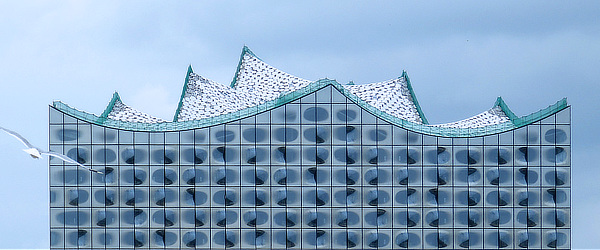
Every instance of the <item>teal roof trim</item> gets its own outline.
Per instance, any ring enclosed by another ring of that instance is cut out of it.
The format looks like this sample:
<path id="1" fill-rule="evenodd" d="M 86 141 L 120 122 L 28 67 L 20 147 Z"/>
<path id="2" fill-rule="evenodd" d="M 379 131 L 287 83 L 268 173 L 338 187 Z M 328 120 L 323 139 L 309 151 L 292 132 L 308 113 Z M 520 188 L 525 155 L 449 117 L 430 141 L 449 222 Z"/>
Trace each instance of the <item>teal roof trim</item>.
<path id="1" fill-rule="evenodd" d="M 494 105 L 495 108 L 497 106 L 501 108 L 501 109 L 510 120 L 513 121 L 517 120 L 518 118 L 510 109 L 508 106 L 501 97 L 498 97 Z"/>
<path id="2" fill-rule="evenodd" d="M 186 130 L 207 127 L 229 122 L 252 116 L 262 112 L 270 110 L 299 99 L 320 89 L 331 85 L 360 107 L 380 118 L 393 124 L 412 131 L 429 135 L 447 137 L 472 137 L 489 135 L 504 132 L 536 122 L 543 119 L 568 107 L 566 99 L 561 100 L 556 103 L 544 109 L 526 116 L 518 118 L 514 121 L 480 128 L 451 128 L 435 127 L 408 121 L 392 116 L 368 104 L 349 91 L 340 84 L 334 80 L 323 79 L 310 84 L 296 91 L 288 93 L 274 100 L 259 105 L 234 112 L 200 120 L 177 122 L 153 123 L 139 123 L 119 121 L 105 118 L 74 109 L 59 101 L 53 102 L 53 107 L 64 113 L 85 121 L 102 126 L 119 129 L 140 131 L 157 132 Z"/>
<path id="3" fill-rule="evenodd" d="M 429 123 L 424 114 L 419 104 L 415 94 L 412 88 L 412 86 L 410 80 L 406 71 L 403 71 L 401 77 L 403 77 L 406 79 L 407 87 L 411 96 L 411 100 L 412 99 L 415 106 L 423 124 L 429 124 Z"/>
<path id="4" fill-rule="evenodd" d="M 187 91 L 188 86 L 190 77 L 190 74 L 193 73 L 193 70 L 191 65 L 189 65 L 188 68 L 184 84 L 182 92 L 179 103 L 174 116 L 173 121 L 173 122 L 177 122 L 179 114 L 183 104 L 183 100 Z"/>
<path id="5" fill-rule="evenodd" d="M 101 115 L 100 118 L 102 118 L 106 119 L 110 113 L 113 109 L 116 101 L 120 101 L 121 102 L 120 96 L 119 96 L 118 92 L 115 91 L 111 100 L 108 105 L 104 111 Z"/>
<path id="6" fill-rule="evenodd" d="M 231 88 L 235 88 L 237 81 L 238 75 L 241 69 L 243 61 L 243 59 L 246 53 L 247 53 L 256 58 L 262 61 L 259 57 L 254 54 L 246 45 L 244 45 L 236 70 L 234 77 L 231 84 L 230 85 Z"/>

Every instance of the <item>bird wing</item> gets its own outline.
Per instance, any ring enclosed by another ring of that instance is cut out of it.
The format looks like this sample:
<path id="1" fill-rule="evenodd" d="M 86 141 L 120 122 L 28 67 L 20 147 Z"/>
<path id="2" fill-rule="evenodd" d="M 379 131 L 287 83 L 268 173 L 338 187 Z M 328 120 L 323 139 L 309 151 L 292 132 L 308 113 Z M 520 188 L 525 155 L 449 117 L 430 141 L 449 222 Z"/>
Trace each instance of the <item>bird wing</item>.
<path id="1" fill-rule="evenodd" d="M 67 156 L 56 152 L 48 151 L 40 151 L 41 154 L 47 155 L 51 156 L 56 157 L 66 162 L 78 165 L 80 167 L 92 172 L 96 173 L 103 174 L 102 172 L 94 169 L 92 169 L 72 159 Z"/>
<path id="2" fill-rule="evenodd" d="M 0 126 L 0 130 L 2 130 L 9 134 L 10 135 L 16 138 L 23 143 L 26 147 L 30 148 L 34 148 L 34 146 L 26 139 L 19 134 L 11 130 L 1 127 Z"/>

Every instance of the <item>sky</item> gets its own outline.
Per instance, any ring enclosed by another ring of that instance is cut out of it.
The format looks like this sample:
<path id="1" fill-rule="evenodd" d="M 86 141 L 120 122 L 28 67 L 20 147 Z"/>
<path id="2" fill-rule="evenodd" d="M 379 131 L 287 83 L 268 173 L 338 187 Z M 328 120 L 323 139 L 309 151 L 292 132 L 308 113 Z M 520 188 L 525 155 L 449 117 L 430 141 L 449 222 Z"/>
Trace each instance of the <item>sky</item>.
<path id="1" fill-rule="evenodd" d="M 597 212 L 600 202 L 599 132 L 600 114 L 598 107 L 600 82 L 600 1 L 440 1 L 415 2 L 399 1 L 260 1 L 112 1 L 0 1 L 0 125 L 17 131 L 41 148 L 48 146 L 48 106 L 56 99 L 83 111 L 101 114 L 115 90 L 126 105 L 164 119 L 172 120 L 181 94 L 187 68 L 191 64 L 196 73 L 223 84 L 231 83 L 243 45 L 247 46 L 268 64 L 304 79 L 317 80 L 326 77 L 340 82 L 371 83 L 397 78 L 404 69 L 409 75 L 420 105 L 430 123 L 445 123 L 470 117 L 492 107 L 497 97 L 501 96 L 518 116 L 529 114 L 567 97 L 572 109 L 572 247 L 577 249 L 600 248 L 600 217 Z M 0 248 L 49 248 L 48 186 L 47 160 L 34 160 L 21 150 L 23 145 L 8 135 L 0 134 L 0 202 Z"/>

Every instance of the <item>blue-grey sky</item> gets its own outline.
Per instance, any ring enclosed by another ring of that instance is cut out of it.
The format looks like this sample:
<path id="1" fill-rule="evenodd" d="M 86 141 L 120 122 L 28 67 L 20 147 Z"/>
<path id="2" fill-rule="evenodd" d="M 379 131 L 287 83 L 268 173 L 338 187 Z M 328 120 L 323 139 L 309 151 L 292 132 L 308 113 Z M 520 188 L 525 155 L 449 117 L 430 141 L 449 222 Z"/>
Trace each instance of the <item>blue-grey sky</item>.
<path id="1" fill-rule="evenodd" d="M 600 113 L 598 107 L 600 88 L 600 1 L 550 1 L 454 1 L 432 2 L 378 1 L 374 2 L 274 1 L 214 1 L 210 2 L 192 1 L 73 1 L 0 1 L 0 125 L 18 131 L 44 149 L 48 143 L 48 106 L 54 100 L 60 100 L 81 110 L 100 114 L 108 103 L 114 91 L 118 91 L 124 103 L 161 118 L 172 120 L 182 88 L 187 67 L 190 63 L 197 73 L 224 84 L 231 82 L 243 44 L 248 45 L 261 59 L 282 70 L 306 79 L 332 78 L 341 82 L 369 83 L 392 79 L 407 71 L 422 108 L 431 123 L 451 122 L 474 115 L 491 107 L 497 96 L 502 96 L 517 115 L 527 115 L 566 97 L 572 106 L 572 247 L 577 248 L 600 248 L 600 217 L 597 212 L 600 205 L 600 169 L 598 162 Z M 0 134 L 0 202 L 0 248 L 45 248 L 49 247 L 48 186 L 47 161 L 32 159 L 21 150 L 22 146 L 10 136 Z"/>

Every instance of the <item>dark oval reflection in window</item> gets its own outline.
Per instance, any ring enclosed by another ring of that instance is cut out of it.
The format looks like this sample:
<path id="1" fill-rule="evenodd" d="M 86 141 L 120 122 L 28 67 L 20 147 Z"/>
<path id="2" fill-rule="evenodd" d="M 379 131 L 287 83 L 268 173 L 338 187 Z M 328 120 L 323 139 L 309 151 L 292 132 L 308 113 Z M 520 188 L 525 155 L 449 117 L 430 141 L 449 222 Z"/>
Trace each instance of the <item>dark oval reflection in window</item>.
<path id="1" fill-rule="evenodd" d="M 146 244 L 147 244 L 146 238 L 146 234 L 142 231 L 131 231 L 126 233 L 120 238 L 120 242 L 121 242 L 125 245 L 127 245 L 137 247 L 142 247 Z"/>
<path id="2" fill-rule="evenodd" d="M 329 151 L 327 149 L 323 148 L 311 147 L 313 148 L 308 148 L 305 152 L 305 158 L 309 160 L 316 163 L 317 164 L 324 164 L 327 160 L 329 155 Z"/>
<path id="3" fill-rule="evenodd" d="M 268 203 L 269 201 L 268 199 L 269 195 L 265 192 L 261 190 L 256 190 L 254 191 L 249 191 L 245 193 L 242 197 L 244 198 L 244 203 L 247 204 L 254 206 L 262 206 Z M 228 198 L 226 194 L 226 199 Z"/>
<path id="4" fill-rule="evenodd" d="M 348 185 L 353 185 L 357 184 L 360 179 L 360 173 L 355 170 L 351 169 L 346 169 L 348 170 L 339 170 L 335 172 L 335 177 L 334 177 L 337 182 L 340 183 Z"/>
<path id="5" fill-rule="evenodd" d="M 127 189 L 123 194 L 123 200 L 127 206 L 135 206 L 136 204 L 140 204 L 146 201 L 146 198 L 148 194 L 144 190 L 140 189 Z"/>
<path id="6" fill-rule="evenodd" d="M 207 223 L 207 219 L 206 212 L 203 210 L 198 209 L 196 210 L 186 210 L 182 211 L 182 221 L 184 221 L 195 226 L 195 227 L 199 227 L 203 226 Z"/>
<path id="7" fill-rule="evenodd" d="M 214 159 L 218 162 L 231 162 L 235 160 L 236 156 L 236 152 L 234 149 L 221 146 L 222 147 L 217 147 L 213 152 L 213 159 Z"/>
<path id="8" fill-rule="evenodd" d="M 237 201 L 237 196 L 235 192 L 230 190 L 221 190 L 216 192 L 215 192 L 213 196 L 213 202 L 220 205 L 230 206 L 234 205 Z"/>
<path id="9" fill-rule="evenodd" d="M 399 247 L 404 248 L 415 248 L 420 245 L 420 238 L 418 234 L 412 233 L 403 232 L 398 235 L 395 242 Z"/>
<path id="10" fill-rule="evenodd" d="M 565 131 L 561 129 L 549 129 L 545 134 L 545 139 L 547 142 L 554 143 L 562 143 L 566 141 L 567 139 L 567 135 Z"/>
<path id="11" fill-rule="evenodd" d="M 192 231 L 184 234 L 183 239 L 183 243 L 188 247 L 193 248 L 198 246 L 202 246 L 208 243 L 208 239 L 206 235 L 206 234 L 196 231 L 197 232 Z"/>
<path id="12" fill-rule="evenodd" d="M 122 220 L 128 224 L 133 225 L 138 225 L 136 226 L 142 225 L 145 223 L 148 217 L 147 213 L 144 210 L 140 209 L 128 209 L 123 213 L 123 217 Z"/>
<path id="13" fill-rule="evenodd" d="M 282 212 L 276 213 L 273 217 L 274 223 L 277 225 L 284 227 L 292 227 L 296 225 L 298 225 L 300 216 L 293 212 L 290 211 L 286 212 Z"/>
<path id="14" fill-rule="evenodd" d="M 248 170 L 244 171 L 244 180 L 245 182 L 257 185 L 262 185 L 269 180 L 269 173 L 266 171 L 262 169 L 250 169 L 252 170 Z"/>
<path id="15" fill-rule="evenodd" d="M 458 192 L 456 199 L 457 203 L 462 205 L 473 206 L 478 205 L 481 200 L 481 194 L 475 191 L 460 191 L 462 192 Z"/>
<path id="16" fill-rule="evenodd" d="M 193 188 L 189 188 L 185 190 L 184 197 L 185 202 L 189 205 L 193 206 L 197 206 L 205 204 L 207 200 L 207 194 L 201 191 L 199 191 Z"/>
<path id="17" fill-rule="evenodd" d="M 388 182 L 390 179 L 391 174 L 387 171 L 382 169 L 369 169 L 365 174 L 365 175 L 364 179 L 371 185 L 377 185 L 379 184 Z"/>
<path id="18" fill-rule="evenodd" d="M 489 193 L 488 193 L 486 197 L 487 202 L 490 204 L 500 206 L 505 206 L 511 203 L 512 198 L 511 194 L 505 191 L 493 191 Z"/>
<path id="19" fill-rule="evenodd" d="M 378 205 L 387 203 L 390 199 L 390 198 L 389 194 L 385 191 L 381 190 L 370 190 L 366 195 L 366 199 L 367 203 L 371 206 L 378 206 Z"/>
<path id="20" fill-rule="evenodd" d="M 165 206 L 165 204 L 176 202 L 177 200 L 178 195 L 177 194 L 176 189 L 165 188 L 161 188 L 154 191 L 153 196 L 154 194 L 153 202 L 157 205 L 161 206 Z"/>
<path id="21" fill-rule="evenodd" d="M 361 222 L 360 221 L 360 217 L 356 213 L 349 211 L 341 211 L 335 214 L 335 224 L 342 227 L 346 227 L 356 225 Z"/>
<path id="22" fill-rule="evenodd" d="M 104 227 L 113 225 L 116 221 L 117 217 L 115 212 L 111 211 L 107 211 L 101 210 L 96 212 L 96 219 L 95 223 L 97 226 Z"/>
<path id="23" fill-rule="evenodd" d="M 189 148 L 184 150 L 183 149 L 182 158 L 187 162 L 197 164 L 202 164 L 206 161 L 208 153 L 203 149 L 197 148 Z"/>
<path id="24" fill-rule="evenodd" d="M 372 226 L 374 226 L 378 227 L 387 225 L 390 221 L 390 213 L 387 211 L 383 209 L 378 209 L 375 211 L 366 213 L 364 218 L 366 223 Z"/>
<path id="25" fill-rule="evenodd" d="M 329 115 L 328 111 L 323 108 L 319 107 L 309 107 L 311 108 L 307 108 L 304 112 L 304 118 L 309 121 L 321 121 L 326 120 Z"/>
<path id="26" fill-rule="evenodd" d="M 62 130 L 58 130 L 56 133 L 57 138 L 62 141 L 71 141 L 76 140 L 79 138 L 80 134 L 78 130 L 74 129 L 61 129 Z"/>
<path id="27" fill-rule="evenodd" d="M 360 200 L 360 196 L 358 191 L 355 190 L 357 189 L 351 188 L 346 188 L 346 190 L 341 190 L 334 193 L 334 199 L 335 199 L 337 203 L 345 205 L 351 205 L 355 204 Z"/>
<path id="28" fill-rule="evenodd" d="M 400 149 L 397 154 L 398 163 L 403 164 L 413 164 L 417 163 L 420 159 L 420 154 L 417 150 L 411 149 Z"/>
<path id="29" fill-rule="evenodd" d="M 152 221 L 155 223 L 162 225 L 166 227 L 170 227 L 176 224 L 178 216 L 172 211 L 170 210 L 158 210 L 153 213 L 152 217 Z"/>
<path id="30" fill-rule="evenodd" d="M 369 247 L 374 248 L 382 248 L 388 245 L 390 241 L 390 236 L 384 233 L 370 233 L 367 237 L 367 242 Z"/>
<path id="31" fill-rule="evenodd" d="M 311 227 L 323 227 L 327 225 L 330 217 L 328 214 L 321 212 L 316 212 L 313 211 L 306 213 L 304 218 L 306 225 L 307 225 Z"/>
<path id="32" fill-rule="evenodd" d="M 262 148 L 247 148 L 244 152 L 244 161 L 249 164 L 257 164 L 257 162 L 263 162 L 268 160 L 268 154 L 266 150 Z"/>
<path id="33" fill-rule="evenodd" d="M 266 131 L 265 129 L 259 128 L 252 128 L 248 129 L 245 129 L 243 132 L 243 137 L 246 141 L 251 142 L 261 142 L 265 140 L 267 136 Z"/>
<path id="34" fill-rule="evenodd" d="M 334 235 L 334 240 L 335 244 L 349 248 L 353 248 L 355 247 L 360 243 L 360 239 L 362 236 L 356 233 L 351 231 L 346 232 L 340 231 L 342 232 L 337 232 L 335 236 Z"/>
<path id="35" fill-rule="evenodd" d="M 539 154 L 538 150 L 532 147 L 520 147 L 515 152 L 515 159 L 522 162 L 534 162 L 538 160 Z"/>
<path id="36" fill-rule="evenodd" d="M 217 141 L 224 142 L 230 142 L 234 140 L 235 138 L 235 134 L 233 131 L 227 130 L 222 130 L 217 132 L 216 131 L 215 137 Z"/>
<path id="37" fill-rule="evenodd" d="M 443 164 L 447 163 L 450 160 L 451 156 L 450 152 L 444 147 L 437 147 L 437 150 L 428 150 L 426 153 L 427 160 L 432 163 Z"/>
<path id="38" fill-rule="evenodd" d="M 432 168 L 425 171 L 425 178 L 430 182 L 435 183 L 438 185 L 445 185 L 450 182 L 451 178 L 451 175 L 449 171 L 443 168 Z"/>
<path id="39" fill-rule="evenodd" d="M 234 232 L 230 231 L 218 231 L 213 237 L 213 243 L 224 246 L 226 248 L 234 247 L 237 243 L 237 236 Z"/>
<path id="40" fill-rule="evenodd" d="M 370 130 L 368 134 L 371 141 L 382 141 L 386 139 L 388 134 L 387 131 L 379 129 L 375 129 L 377 130 Z"/>
<path id="41" fill-rule="evenodd" d="M 238 216 L 236 212 L 231 210 L 220 210 L 215 212 L 213 217 L 213 221 L 217 226 L 222 227 L 235 223 L 237 220 Z"/>
<path id="42" fill-rule="evenodd" d="M 539 217 L 538 213 L 534 210 L 521 210 L 521 211 L 517 213 L 516 219 L 519 223 L 527 225 L 527 227 L 533 227 L 538 225 L 539 223 Z"/>
<path id="43" fill-rule="evenodd" d="M 328 240 L 328 235 L 326 231 L 317 229 L 318 230 L 311 230 L 304 236 L 307 241 L 309 245 L 314 246 L 320 247 L 325 245 Z"/>
<path id="44" fill-rule="evenodd" d="M 67 156 L 72 159 L 76 161 L 81 164 L 85 164 L 88 160 L 89 162 L 89 155 L 87 149 L 81 148 L 77 147 L 79 148 L 75 148 L 71 149 L 67 152 Z"/>
<path id="45" fill-rule="evenodd" d="M 116 160 L 116 154 L 113 150 L 109 149 L 101 149 L 96 151 L 94 157 L 98 162 L 103 163 L 111 163 Z"/>
<path id="46" fill-rule="evenodd" d="M 560 186 L 565 185 L 568 181 L 568 173 L 563 171 L 551 171 L 545 174 L 545 178 L 546 182 L 548 182 L 549 185 L 553 185 Z"/>
<path id="47" fill-rule="evenodd" d="M 328 140 L 330 136 L 329 134 L 329 130 L 326 129 L 322 127 L 318 127 L 314 128 L 315 127 L 311 128 L 305 129 L 303 134 L 307 141 L 312 142 L 319 143 L 323 143 Z"/>
<path id="48" fill-rule="evenodd" d="M 128 164 L 132 164 L 139 163 L 143 162 L 146 157 L 146 153 L 143 149 L 126 148 L 121 154 L 122 159 Z"/>
<path id="49" fill-rule="evenodd" d="M 417 190 L 412 188 L 407 188 L 409 189 L 399 191 L 396 195 L 396 202 L 400 203 L 401 204 L 408 205 L 417 204 L 419 199 L 420 195 Z"/>
<path id="50" fill-rule="evenodd" d="M 273 156 L 275 160 L 281 163 L 293 162 L 297 160 L 298 155 L 297 150 L 292 147 L 279 147 L 273 152 Z"/>
<path id="51" fill-rule="evenodd" d="M 338 111 L 336 115 L 339 120 L 345 122 L 349 122 L 355 120 L 357 116 L 357 113 L 353 110 L 340 110 L 342 111 Z"/>
<path id="52" fill-rule="evenodd" d="M 502 210 L 491 210 L 488 214 L 489 225 L 490 225 L 494 227 L 499 227 L 499 225 L 502 225 L 507 223 L 510 222 L 513 216 L 512 211 Z"/>
<path id="53" fill-rule="evenodd" d="M 289 183 L 295 183 L 299 180 L 298 176 L 299 176 L 297 172 L 295 170 L 282 168 L 277 170 L 276 171 L 273 175 L 273 178 L 276 183 L 280 185 L 285 185 Z"/>
<path id="54" fill-rule="evenodd" d="M 115 204 L 117 201 L 117 196 L 115 191 L 113 190 L 106 190 L 100 189 L 94 193 L 94 197 L 97 202 L 101 204 L 103 204 L 107 206 L 111 206 Z"/>
<path id="55" fill-rule="evenodd" d="M 122 175 L 124 182 L 137 185 L 140 185 L 144 183 L 147 177 L 147 174 L 145 170 L 139 169 L 135 168 L 137 169 L 128 169 L 124 170 Z"/>
<path id="56" fill-rule="evenodd" d="M 232 169 L 218 168 L 220 169 L 216 169 L 213 173 L 214 182 L 215 182 L 219 185 L 224 185 L 236 182 L 237 178 L 237 174 Z"/>
<path id="57" fill-rule="evenodd" d="M 512 176 L 512 168 L 504 169 L 506 168 L 501 168 L 499 169 L 493 169 L 489 170 L 486 174 L 486 177 L 490 184 L 494 185 L 507 184 L 511 182 Z"/>
<path id="58" fill-rule="evenodd" d="M 178 176 L 176 172 L 171 169 L 159 169 L 155 171 L 154 172 L 152 176 L 153 181 L 160 184 L 169 185 L 173 184 L 177 182 Z"/>
<path id="59" fill-rule="evenodd" d="M 153 161 L 160 164 L 170 164 L 174 163 L 177 158 L 177 154 L 175 150 L 169 149 L 158 149 L 160 150 L 155 150 L 152 154 Z"/>
<path id="60" fill-rule="evenodd" d="M 515 176 L 516 182 L 520 184 L 526 185 L 530 185 L 535 183 L 538 179 L 538 173 L 534 170 L 530 170 L 527 168 L 520 168 L 516 171 Z"/>
<path id="61" fill-rule="evenodd" d="M 546 149 L 545 151 L 545 155 L 547 160 L 552 163 L 564 163 L 567 159 L 567 152 L 564 148 L 560 147 L 556 147 L 554 148 Z"/>
<path id="62" fill-rule="evenodd" d="M 304 201 L 309 204 L 320 206 L 326 205 L 329 201 L 329 197 L 328 193 L 323 190 L 320 189 L 314 190 L 315 189 L 308 191 L 304 197 Z"/>
<path id="63" fill-rule="evenodd" d="M 475 210 L 463 210 L 456 213 L 456 222 L 462 225 L 465 225 L 469 227 L 474 227 L 480 224 L 481 222 L 481 214 Z"/>
<path id="64" fill-rule="evenodd" d="M 353 126 L 347 126 L 343 127 L 338 127 L 334 129 L 335 137 L 339 140 L 349 142 L 351 143 L 357 141 L 359 138 L 359 130 L 357 129 Z"/>
<path id="65" fill-rule="evenodd" d="M 288 204 L 292 204 L 297 202 L 298 200 L 298 196 L 296 192 L 295 191 L 282 189 L 283 190 L 278 190 L 273 194 L 273 198 L 276 200 L 274 202 L 280 206 L 287 206 Z"/>
<path id="66" fill-rule="evenodd" d="M 512 158 L 512 153 L 506 149 L 502 148 L 498 148 L 496 149 L 492 149 L 488 151 L 487 156 L 488 160 L 499 165 L 503 165 L 509 163 Z"/>
<path id="67" fill-rule="evenodd" d="M 334 152 L 334 156 L 337 161 L 346 163 L 347 164 L 352 164 L 356 163 L 359 159 L 359 153 L 356 149 L 352 148 L 339 148 Z"/>
<path id="68" fill-rule="evenodd" d="M 481 178 L 481 173 L 477 168 L 473 168 L 469 167 L 470 168 L 461 168 L 457 170 L 456 169 L 456 174 L 455 176 L 456 180 L 457 180 L 464 183 L 470 183 L 472 184 L 478 182 Z"/>
<path id="69" fill-rule="evenodd" d="M 388 161 L 389 154 L 388 151 L 382 148 L 370 148 L 366 153 L 366 157 L 369 163 L 372 164 L 377 164 L 384 163 Z"/>
<path id="70" fill-rule="evenodd" d="M 175 233 L 164 230 L 156 230 L 153 234 L 153 239 L 156 245 L 163 247 L 171 246 L 172 245 L 176 243 L 178 239 L 178 237 Z"/>
<path id="71" fill-rule="evenodd" d="M 444 211 L 433 210 L 433 211 L 428 212 L 425 217 L 425 222 L 429 225 L 433 227 L 437 227 L 442 226 L 447 224 L 451 221 L 450 218 L 451 218 L 450 214 Z"/>
<path id="72" fill-rule="evenodd" d="M 477 164 L 480 160 L 481 155 L 478 151 L 472 150 L 461 150 L 456 153 L 456 159 L 459 163 L 468 165 Z"/>
<path id="73" fill-rule="evenodd" d="M 277 128 L 276 130 L 275 128 L 274 134 L 276 139 L 281 142 L 290 142 L 295 141 L 298 136 L 298 130 L 297 130 L 293 128 Z"/>
<path id="74" fill-rule="evenodd" d="M 467 231 L 468 232 L 462 232 L 458 234 L 457 241 L 460 247 L 465 248 L 467 248 L 478 245 L 481 239 L 480 240 L 481 237 L 479 233 Z"/>
<path id="75" fill-rule="evenodd" d="M 512 243 L 511 235 L 504 231 L 500 231 L 498 232 L 493 232 L 487 235 L 486 240 L 485 238 L 486 244 L 490 244 L 499 248 L 505 248 L 510 244 Z"/>
<path id="76" fill-rule="evenodd" d="M 183 172 L 183 173 L 182 177 L 184 182 L 188 184 L 188 185 L 192 185 L 200 183 L 206 181 L 207 175 L 205 171 L 201 169 L 188 169 Z"/>
<path id="77" fill-rule="evenodd" d="M 401 211 L 396 214 L 395 219 L 399 224 L 409 227 L 413 227 L 417 226 L 420 220 L 421 216 L 419 213 L 412 211 Z"/>

